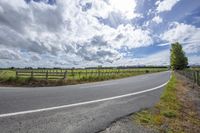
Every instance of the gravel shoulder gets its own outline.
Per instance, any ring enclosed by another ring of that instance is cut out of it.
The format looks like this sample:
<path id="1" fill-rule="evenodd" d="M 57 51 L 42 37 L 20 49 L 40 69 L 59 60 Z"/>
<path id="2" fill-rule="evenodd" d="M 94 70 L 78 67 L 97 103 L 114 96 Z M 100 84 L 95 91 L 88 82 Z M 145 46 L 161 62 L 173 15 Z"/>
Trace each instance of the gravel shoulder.
<path id="1" fill-rule="evenodd" d="M 128 116 L 117 121 L 111 124 L 111 126 L 110 126 L 103 131 L 99 132 L 100 133 L 157 133 L 157 131 L 146 127 L 144 127 L 140 125 L 133 121 L 133 118 L 130 116 L 132 115 Z"/>

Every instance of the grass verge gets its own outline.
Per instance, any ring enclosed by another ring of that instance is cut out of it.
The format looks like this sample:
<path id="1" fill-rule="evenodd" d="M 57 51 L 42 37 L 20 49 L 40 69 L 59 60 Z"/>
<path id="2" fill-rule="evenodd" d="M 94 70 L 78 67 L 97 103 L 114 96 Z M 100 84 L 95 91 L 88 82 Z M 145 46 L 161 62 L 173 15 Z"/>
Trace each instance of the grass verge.
<path id="1" fill-rule="evenodd" d="M 189 101 L 188 96 L 186 96 L 187 91 L 184 87 L 183 82 L 179 81 L 176 77 L 174 73 L 173 73 L 171 78 L 164 91 L 162 95 L 161 96 L 160 101 L 152 108 L 144 110 L 132 115 L 133 120 L 144 127 L 151 128 L 155 129 L 155 131 L 166 133 L 182 133 L 189 132 L 193 131 L 193 133 L 198 132 L 200 128 L 200 124 L 199 117 L 195 117 L 197 116 L 197 114 L 191 107 L 192 103 L 193 102 Z M 187 112 L 188 113 L 193 112 L 193 114 L 188 117 L 185 113 Z M 186 107 L 185 104 L 191 105 L 187 107 Z"/>

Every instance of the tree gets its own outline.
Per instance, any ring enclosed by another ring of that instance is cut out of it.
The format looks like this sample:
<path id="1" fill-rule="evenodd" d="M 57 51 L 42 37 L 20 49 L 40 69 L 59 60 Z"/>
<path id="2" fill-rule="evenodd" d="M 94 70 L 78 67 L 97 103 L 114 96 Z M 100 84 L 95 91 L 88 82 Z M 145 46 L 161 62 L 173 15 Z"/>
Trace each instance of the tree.
<path id="1" fill-rule="evenodd" d="M 182 45 L 177 42 L 172 44 L 171 43 L 171 47 L 170 54 L 171 52 L 170 60 L 171 68 L 174 70 L 181 70 L 187 67 L 188 63 L 188 59 L 185 55 L 184 51 L 182 49 Z"/>

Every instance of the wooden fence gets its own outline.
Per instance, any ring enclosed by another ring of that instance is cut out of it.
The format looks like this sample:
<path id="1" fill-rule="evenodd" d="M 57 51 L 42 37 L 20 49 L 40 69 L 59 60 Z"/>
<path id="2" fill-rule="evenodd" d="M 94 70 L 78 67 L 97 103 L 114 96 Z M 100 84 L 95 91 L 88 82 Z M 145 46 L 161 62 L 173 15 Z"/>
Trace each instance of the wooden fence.
<path id="1" fill-rule="evenodd" d="M 16 77 L 27 77 L 39 79 L 70 79 L 68 78 L 75 79 L 80 79 L 84 77 L 84 78 L 93 77 L 110 76 L 116 75 L 114 76 L 121 75 L 131 75 L 141 73 L 157 72 L 162 71 L 164 70 L 156 70 L 158 69 L 152 70 L 122 70 L 118 69 L 114 70 L 100 70 L 102 69 L 89 70 L 85 69 L 81 70 L 72 70 L 74 69 L 68 70 L 58 70 L 54 69 L 56 70 L 16 70 Z"/>
<path id="2" fill-rule="evenodd" d="M 28 77 L 32 78 L 45 79 L 66 79 L 67 73 L 67 71 L 60 72 L 48 71 L 38 71 L 22 70 L 16 70 L 16 75 L 17 79 L 19 77 Z"/>
<path id="3" fill-rule="evenodd" d="M 180 74 L 183 75 L 191 80 L 195 83 L 199 85 L 200 87 L 200 71 L 196 70 L 185 70 L 181 71 L 176 71 Z"/>

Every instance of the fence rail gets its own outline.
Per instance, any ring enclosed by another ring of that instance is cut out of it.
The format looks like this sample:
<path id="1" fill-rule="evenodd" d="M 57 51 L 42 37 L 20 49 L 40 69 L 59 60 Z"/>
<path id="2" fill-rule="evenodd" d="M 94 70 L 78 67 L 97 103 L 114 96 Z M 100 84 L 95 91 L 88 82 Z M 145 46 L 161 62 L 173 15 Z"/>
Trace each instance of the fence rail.
<path id="1" fill-rule="evenodd" d="M 183 75 L 189 79 L 192 80 L 192 81 L 200 86 L 200 71 L 196 70 L 185 70 L 181 71 L 176 71 L 180 74 Z"/>
<path id="2" fill-rule="evenodd" d="M 125 75 L 130 74 L 128 75 L 142 73 L 156 72 L 162 71 L 164 70 L 157 70 L 159 69 L 151 70 L 121 70 L 123 69 L 107 70 L 100 69 L 88 70 L 87 69 L 81 70 L 72 69 L 70 70 L 16 70 L 16 77 L 26 77 L 42 79 L 75 79 L 86 78 L 93 77 L 110 76 Z"/>
<path id="3" fill-rule="evenodd" d="M 17 79 L 19 77 L 27 77 L 34 78 L 49 79 L 66 79 L 67 71 L 63 72 L 59 72 L 45 71 L 36 71 L 20 70 L 16 70 L 16 75 Z"/>

